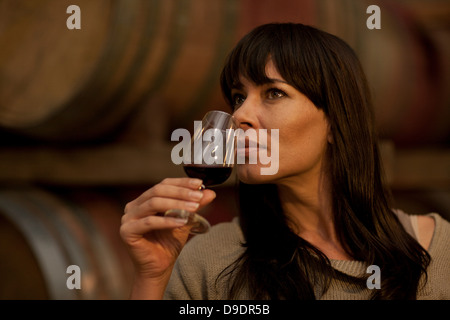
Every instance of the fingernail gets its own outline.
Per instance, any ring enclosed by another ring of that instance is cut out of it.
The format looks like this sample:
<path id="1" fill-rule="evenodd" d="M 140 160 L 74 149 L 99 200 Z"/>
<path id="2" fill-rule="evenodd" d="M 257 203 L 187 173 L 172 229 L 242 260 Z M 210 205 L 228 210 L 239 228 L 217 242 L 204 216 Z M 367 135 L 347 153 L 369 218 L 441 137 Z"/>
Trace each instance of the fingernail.
<path id="1" fill-rule="evenodd" d="M 187 218 L 167 218 L 169 219 L 173 220 L 172 221 L 178 225 L 182 226 L 183 225 L 187 224 L 188 220 Z"/>
<path id="2" fill-rule="evenodd" d="M 187 201 L 186 206 L 189 210 L 195 210 L 199 207 L 199 203 L 193 202 L 188 202 Z"/>
<path id="3" fill-rule="evenodd" d="M 189 194 L 190 198 L 192 198 L 192 200 L 196 201 L 200 200 L 203 196 L 203 193 L 199 191 L 191 191 Z"/>
<path id="4" fill-rule="evenodd" d="M 202 184 L 202 180 L 198 179 L 191 179 L 190 181 L 190 185 L 192 185 L 194 187 L 198 187 Z"/>

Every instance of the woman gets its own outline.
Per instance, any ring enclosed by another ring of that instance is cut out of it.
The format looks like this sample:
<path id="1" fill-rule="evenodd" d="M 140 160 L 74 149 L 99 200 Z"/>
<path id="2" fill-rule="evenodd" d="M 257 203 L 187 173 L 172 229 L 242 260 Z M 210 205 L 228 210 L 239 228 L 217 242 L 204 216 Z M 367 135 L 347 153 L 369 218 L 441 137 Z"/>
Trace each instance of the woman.
<path id="1" fill-rule="evenodd" d="M 136 269 L 136 275 L 131 298 L 210 299 L 449 299 L 450 295 L 448 266 L 450 258 L 447 248 L 450 224 L 436 214 L 412 217 L 400 211 L 391 211 L 388 191 L 382 182 L 382 172 L 374 128 L 368 87 L 358 59 L 350 47 L 335 36 L 301 24 L 268 24 L 256 28 L 242 39 L 230 54 L 221 75 L 222 90 L 233 111 L 233 115 L 241 129 L 279 129 L 279 171 L 273 175 L 260 175 L 261 164 L 238 164 L 240 216 L 231 222 L 217 225 L 207 234 L 196 236 L 186 244 L 189 228 L 183 221 L 161 217 L 155 213 L 175 207 L 195 211 L 211 202 L 216 197 L 212 190 L 197 191 L 202 181 L 188 178 L 166 179 L 127 205 L 121 229 L 122 237 L 129 247 Z M 372 265 L 380 268 L 380 284 L 372 288 L 366 268 Z M 252 149 L 240 150 L 248 156 Z"/>

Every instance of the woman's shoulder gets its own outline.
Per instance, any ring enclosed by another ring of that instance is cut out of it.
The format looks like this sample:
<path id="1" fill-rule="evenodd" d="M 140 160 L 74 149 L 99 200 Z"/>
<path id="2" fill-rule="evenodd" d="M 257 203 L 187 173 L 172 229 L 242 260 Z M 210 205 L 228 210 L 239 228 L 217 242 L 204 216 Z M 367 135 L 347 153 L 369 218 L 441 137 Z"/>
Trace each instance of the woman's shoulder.
<path id="1" fill-rule="evenodd" d="M 418 299 L 433 299 L 437 300 L 446 299 L 450 299 L 450 273 L 448 272 L 450 263 L 450 250 L 448 250 L 448 245 L 450 242 L 450 222 L 445 219 L 440 215 L 436 213 L 432 213 L 422 216 L 425 218 L 430 218 L 433 220 L 432 225 L 430 222 L 423 219 L 422 220 L 427 222 L 421 226 L 426 228 L 432 226 L 433 230 L 429 242 L 428 252 L 431 258 L 431 262 L 427 271 L 427 279 L 426 286 L 422 289 L 418 295 Z M 421 227 L 419 224 L 419 231 Z"/>
<path id="2" fill-rule="evenodd" d="M 422 278 L 426 285 L 421 288 L 418 293 L 418 299 L 433 299 L 437 300 L 444 299 L 450 299 L 450 287 L 448 284 L 450 281 L 450 273 L 447 271 L 450 264 L 450 250 L 447 249 L 450 242 L 450 222 L 437 213 L 430 213 L 422 215 L 411 215 L 399 210 L 394 210 L 405 229 L 408 232 L 427 250 L 431 258 L 431 262 L 427 270 L 427 277 Z"/>
<path id="3" fill-rule="evenodd" d="M 435 219 L 431 216 L 425 215 L 417 216 L 418 239 L 419 243 L 427 250 L 429 249 L 434 233 L 436 227 L 436 223 Z"/>
<path id="4" fill-rule="evenodd" d="M 422 234 L 429 236 L 429 243 L 428 250 L 430 253 L 436 250 L 442 250 L 445 252 L 449 253 L 448 247 L 448 243 L 450 243 L 450 222 L 437 213 L 429 213 L 429 214 L 422 216 L 422 223 L 419 227 L 419 235 L 420 233 L 420 228 L 422 228 Z"/>
<path id="5" fill-rule="evenodd" d="M 444 240 L 447 240 L 450 234 L 450 223 L 440 215 L 437 213 L 430 213 L 422 215 L 414 215 L 406 213 L 400 209 L 395 209 L 394 212 L 407 232 L 419 242 L 425 249 L 429 251 L 434 243 L 440 243 Z"/>

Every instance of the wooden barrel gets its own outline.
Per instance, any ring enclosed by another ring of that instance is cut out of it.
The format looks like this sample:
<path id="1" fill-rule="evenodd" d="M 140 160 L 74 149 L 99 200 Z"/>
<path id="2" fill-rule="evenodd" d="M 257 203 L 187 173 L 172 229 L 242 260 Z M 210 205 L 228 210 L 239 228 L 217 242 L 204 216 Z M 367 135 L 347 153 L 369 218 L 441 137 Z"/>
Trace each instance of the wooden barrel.
<path id="1" fill-rule="evenodd" d="M 361 42 L 354 47 L 361 59 L 369 80 L 373 93 L 377 126 L 382 137 L 390 139 L 400 146 L 417 146 L 425 144 L 436 144 L 448 142 L 450 137 L 450 106 L 448 98 L 448 79 L 450 70 L 446 66 L 450 57 L 448 50 L 436 40 L 431 30 L 421 22 L 417 18 L 407 7 L 388 1 L 379 1 L 382 17 L 382 30 L 366 30 L 361 33 Z"/>
<path id="2" fill-rule="evenodd" d="M 82 21 L 80 30 L 67 30 L 66 25 L 68 1 L 43 0 L 38 3 L 32 0 L 19 1 L 4 0 L 0 12 L 0 82 L 0 126 L 38 139 L 67 141 L 97 139 L 117 130 L 138 107 L 146 108 L 153 103 L 153 112 L 168 112 L 171 128 L 189 127 L 209 109 L 226 109 L 218 85 L 218 78 L 225 56 L 243 35 L 258 25 L 271 22 L 299 22 L 316 26 L 341 37 L 355 49 L 362 61 L 374 93 L 377 124 L 384 138 L 388 138 L 399 144 L 416 144 L 448 141 L 450 136 L 448 81 L 448 37 L 434 36 L 429 29 L 424 28 L 402 3 L 383 0 L 303 0 L 263 0 L 199 0 L 195 1 L 183 0 L 152 1 L 142 0 L 78 0 Z M 381 8 L 381 30 L 369 30 L 366 26 L 368 6 L 376 4 Z"/>
<path id="3" fill-rule="evenodd" d="M 228 19 L 233 13 L 234 4 L 225 0 L 215 1 L 191 1 L 101 0 L 97 1 L 81 0 L 76 2 L 81 11 L 81 30 L 70 30 L 66 27 L 67 7 L 73 2 L 54 0 L 35 1 L 31 0 L 18 1 L 6 0 L 1 2 L 0 19 L 0 125 L 4 129 L 40 140 L 55 141 L 80 141 L 100 138 L 117 129 L 135 109 L 148 100 L 164 100 L 167 107 L 159 111 L 174 114 L 191 106 L 203 107 L 202 103 L 203 97 L 208 95 L 220 72 L 220 64 L 227 51 L 228 27 L 233 20 Z"/>
<path id="4" fill-rule="evenodd" d="M 107 201 L 98 198 L 90 204 L 73 202 L 44 190 L 28 188 L 24 189 L 0 189 L 0 261 L 0 274 L 1 282 L 0 299 L 124 299 L 128 298 L 131 282 L 131 263 L 122 243 L 119 243 L 119 230 L 121 209 Z M 67 273 L 67 268 L 73 264 L 80 268 L 81 289 L 70 289 L 67 285 L 67 281 L 73 272 Z"/>

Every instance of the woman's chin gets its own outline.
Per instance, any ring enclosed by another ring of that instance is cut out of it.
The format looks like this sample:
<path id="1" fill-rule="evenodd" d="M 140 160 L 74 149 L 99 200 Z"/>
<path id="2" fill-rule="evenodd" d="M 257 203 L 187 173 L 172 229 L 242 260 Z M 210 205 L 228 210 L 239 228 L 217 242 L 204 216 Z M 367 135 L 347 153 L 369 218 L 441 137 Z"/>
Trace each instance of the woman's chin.
<path id="1" fill-rule="evenodd" d="M 273 176 L 266 175 L 262 175 L 261 172 L 261 167 L 257 165 L 253 164 L 254 165 L 248 164 L 245 164 L 241 165 L 237 165 L 236 170 L 237 168 L 237 176 L 239 180 L 240 181 L 247 184 L 262 184 L 269 183 L 273 181 Z"/>

